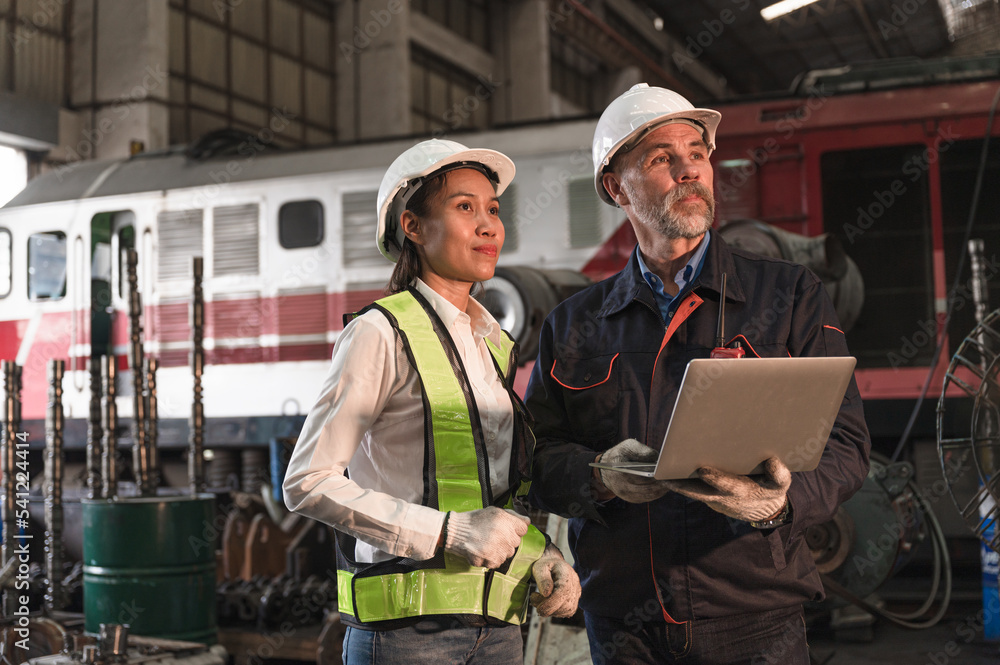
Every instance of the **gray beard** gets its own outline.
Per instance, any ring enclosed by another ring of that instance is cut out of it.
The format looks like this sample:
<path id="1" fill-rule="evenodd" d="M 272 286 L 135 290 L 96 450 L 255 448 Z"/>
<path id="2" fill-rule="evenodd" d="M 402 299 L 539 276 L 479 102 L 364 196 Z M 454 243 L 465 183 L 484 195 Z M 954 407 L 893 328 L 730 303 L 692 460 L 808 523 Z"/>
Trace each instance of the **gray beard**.
<path id="1" fill-rule="evenodd" d="M 678 184 L 661 201 L 634 199 L 632 188 L 623 182 L 634 212 L 641 223 L 667 238 L 672 239 L 686 238 L 691 239 L 699 237 L 711 227 L 714 219 L 714 198 L 711 191 L 699 182 L 694 181 Z M 703 199 L 706 205 L 704 210 L 696 204 L 684 204 L 681 200 L 694 193 Z"/>

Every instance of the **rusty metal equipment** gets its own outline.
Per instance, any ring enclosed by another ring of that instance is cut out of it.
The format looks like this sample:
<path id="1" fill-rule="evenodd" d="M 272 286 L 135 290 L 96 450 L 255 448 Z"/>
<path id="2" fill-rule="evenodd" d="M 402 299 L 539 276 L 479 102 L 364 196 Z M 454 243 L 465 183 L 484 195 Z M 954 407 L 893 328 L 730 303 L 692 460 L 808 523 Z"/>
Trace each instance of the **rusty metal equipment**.
<path id="1" fill-rule="evenodd" d="M 45 608 L 48 613 L 64 608 L 68 602 L 62 585 L 63 573 L 63 504 L 62 497 L 63 475 L 63 429 L 62 384 L 65 371 L 65 360 L 53 359 L 48 364 L 49 396 L 46 423 L 46 445 L 44 495 L 46 529 L 45 544 L 47 583 L 45 598 Z"/>
<path id="2" fill-rule="evenodd" d="M 204 369 L 204 351 L 203 347 L 204 331 L 204 301 L 202 285 L 203 271 L 203 257 L 193 257 L 193 295 L 190 314 L 193 342 L 191 365 L 193 376 L 193 399 L 192 410 L 189 422 L 189 437 L 188 462 L 190 490 L 192 494 L 197 494 L 205 490 L 204 461 L 204 412 L 202 400 L 202 377 Z"/>

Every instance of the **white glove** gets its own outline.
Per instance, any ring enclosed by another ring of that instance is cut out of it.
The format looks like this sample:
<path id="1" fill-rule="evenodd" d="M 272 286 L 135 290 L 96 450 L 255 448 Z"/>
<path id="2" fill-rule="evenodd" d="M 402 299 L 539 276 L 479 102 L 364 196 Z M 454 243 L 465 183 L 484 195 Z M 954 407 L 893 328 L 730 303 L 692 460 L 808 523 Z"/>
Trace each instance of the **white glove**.
<path id="1" fill-rule="evenodd" d="M 550 543 L 540 557 L 532 566 L 532 576 L 539 590 L 531 594 L 530 601 L 541 616 L 571 617 L 575 613 L 582 592 L 578 576 L 571 566 L 567 563 L 559 549 Z"/>
<path id="2" fill-rule="evenodd" d="M 700 479 L 665 481 L 671 490 L 693 499 L 700 500 L 717 512 L 742 521 L 764 521 L 779 513 L 785 506 L 787 491 L 791 483 L 791 472 L 777 457 L 764 461 L 765 477 L 758 479 L 743 475 L 734 475 L 708 466 L 698 470 Z"/>
<path id="3" fill-rule="evenodd" d="M 643 503 L 655 500 L 670 491 L 665 481 L 609 469 L 600 469 L 601 482 L 619 498 L 632 503 Z M 659 453 L 634 439 L 626 439 L 602 454 L 600 458 L 601 462 L 611 464 L 626 462 L 642 462 L 655 463 Z"/>
<path id="4" fill-rule="evenodd" d="M 528 517 L 519 515 L 511 511 L 492 507 L 465 512 L 449 512 L 447 517 L 444 549 L 449 552 L 463 556 L 474 566 L 497 568 L 513 555 L 520 544 L 522 538 L 527 532 L 530 521 Z"/>

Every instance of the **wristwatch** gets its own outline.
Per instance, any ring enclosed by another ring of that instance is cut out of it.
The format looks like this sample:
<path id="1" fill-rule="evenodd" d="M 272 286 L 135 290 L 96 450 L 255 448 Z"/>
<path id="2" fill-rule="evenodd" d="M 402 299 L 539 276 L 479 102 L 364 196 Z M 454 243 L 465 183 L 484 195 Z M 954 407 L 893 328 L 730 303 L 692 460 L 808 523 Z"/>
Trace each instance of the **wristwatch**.
<path id="1" fill-rule="evenodd" d="M 768 529 L 772 529 L 787 523 L 791 520 L 791 513 L 792 511 L 790 502 L 786 499 L 783 509 L 774 517 L 770 519 L 762 521 L 749 521 L 750 526 L 760 530 Z"/>

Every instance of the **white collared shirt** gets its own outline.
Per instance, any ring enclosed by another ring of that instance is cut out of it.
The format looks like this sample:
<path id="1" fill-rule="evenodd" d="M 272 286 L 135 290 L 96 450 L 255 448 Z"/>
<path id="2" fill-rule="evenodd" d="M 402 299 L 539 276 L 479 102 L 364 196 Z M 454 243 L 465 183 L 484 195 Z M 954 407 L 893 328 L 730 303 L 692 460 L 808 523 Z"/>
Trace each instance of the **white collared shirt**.
<path id="1" fill-rule="evenodd" d="M 424 410 L 418 374 L 410 365 L 395 332 L 383 313 L 372 310 L 350 322 L 336 343 L 330 369 L 316 403 L 306 419 L 292 455 L 283 485 L 286 506 L 358 538 L 355 559 L 368 563 L 400 555 L 422 561 L 434 556 L 445 513 L 419 504 L 424 494 Z M 419 279 L 415 287 L 427 299 L 448 330 L 464 363 L 481 419 L 489 463 L 491 488 L 495 497 L 507 491 L 513 415 L 510 399 L 496 372 L 485 338 L 500 346 L 501 328 L 485 308 L 472 298 L 464 313 Z"/>

